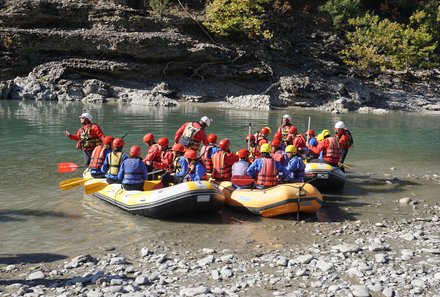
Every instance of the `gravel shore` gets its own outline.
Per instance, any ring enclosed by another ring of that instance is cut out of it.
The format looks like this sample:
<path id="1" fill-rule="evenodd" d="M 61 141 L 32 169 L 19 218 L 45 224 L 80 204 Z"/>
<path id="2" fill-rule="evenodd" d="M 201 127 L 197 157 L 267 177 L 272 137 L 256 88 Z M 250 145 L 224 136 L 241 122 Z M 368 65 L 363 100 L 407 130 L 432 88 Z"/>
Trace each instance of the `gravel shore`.
<path id="1" fill-rule="evenodd" d="M 0 296 L 235 296 L 396 296 L 440 296 L 440 207 L 436 204 L 432 205 L 419 203 L 403 197 L 398 203 L 404 207 L 417 208 L 417 215 L 399 220 L 384 220 L 380 222 L 360 221 L 350 221 L 326 223 L 284 220 L 274 231 L 275 236 L 280 228 L 284 237 L 295 230 L 304 230 L 304 241 L 298 242 L 280 243 L 273 249 L 254 241 L 237 242 L 235 246 L 226 247 L 222 245 L 193 249 L 191 245 L 156 240 L 131 247 L 123 252 L 114 246 L 96 248 L 88 254 L 50 263 L 31 263 L 12 264 L 11 258 L 4 257 L 1 265 Z"/>

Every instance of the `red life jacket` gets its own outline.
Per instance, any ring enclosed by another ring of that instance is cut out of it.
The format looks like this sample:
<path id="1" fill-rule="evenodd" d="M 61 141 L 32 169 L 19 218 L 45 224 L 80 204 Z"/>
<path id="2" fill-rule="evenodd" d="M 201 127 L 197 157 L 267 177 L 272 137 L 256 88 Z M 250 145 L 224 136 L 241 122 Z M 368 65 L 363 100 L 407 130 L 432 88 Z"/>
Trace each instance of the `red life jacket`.
<path id="1" fill-rule="evenodd" d="M 212 144 L 207 144 L 209 145 L 204 145 L 201 150 L 202 161 L 206 169 L 206 173 L 211 173 L 213 169 L 213 166 L 212 155 L 210 159 L 209 154 L 209 150 L 216 146 Z"/>
<path id="2" fill-rule="evenodd" d="M 257 185 L 263 185 L 265 188 L 275 186 L 277 185 L 277 175 L 278 173 L 275 166 L 275 160 L 272 158 L 261 158 L 262 160 L 262 167 L 257 177 Z"/>
<path id="3" fill-rule="evenodd" d="M 286 157 L 285 159 L 284 155 L 282 151 L 278 151 L 274 153 L 272 157 L 273 157 L 273 159 L 279 162 L 283 165 L 286 163 Z"/>
<path id="4" fill-rule="evenodd" d="M 329 142 L 329 145 L 323 153 L 323 159 L 331 163 L 336 164 L 339 162 L 341 153 L 341 149 L 340 149 L 338 141 L 336 137 L 331 137 L 327 138 Z"/>
<path id="5" fill-rule="evenodd" d="M 101 145 L 97 145 L 99 146 L 96 146 L 92 153 L 90 162 L 89 167 L 91 169 L 100 169 L 102 166 L 105 160 L 105 146 Z"/>
<path id="6" fill-rule="evenodd" d="M 216 180 L 230 180 L 231 176 L 231 166 L 226 166 L 225 163 L 225 158 L 227 154 L 225 151 L 218 151 L 212 156 L 213 166 L 213 172 L 212 170 L 213 175 Z"/>

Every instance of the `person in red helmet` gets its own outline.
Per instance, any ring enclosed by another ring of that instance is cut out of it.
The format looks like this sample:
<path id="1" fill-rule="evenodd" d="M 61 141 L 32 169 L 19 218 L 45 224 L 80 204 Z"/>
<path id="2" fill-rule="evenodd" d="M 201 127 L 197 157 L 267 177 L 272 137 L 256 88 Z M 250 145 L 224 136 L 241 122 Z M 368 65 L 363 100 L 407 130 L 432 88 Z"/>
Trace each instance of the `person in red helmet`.
<path id="1" fill-rule="evenodd" d="M 272 133 L 271 129 L 268 127 L 264 127 L 258 132 L 256 136 L 256 141 L 259 148 L 262 144 L 270 142 L 268 140 L 268 136 Z"/>
<path id="2" fill-rule="evenodd" d="M 208 173 L 212 173 L 213 165 L 212 160 L 212 156 L 217 150 L 216 151 L 217 145 L 217 135 L 215 134 L 209 134 L 208 137 L 209 144 L 202 147 L 200 155 L 203 163 L 206 169 L 207 174 Z"/>
<path id="3" fill-rule="evenodd" d="M 286 164 L 287 160 L 287 156 L 285 152 L 281 148 L 281 141 L 277 139 L 275 139 L 270 143 L 271 149 L 271 155 L 276 161 L 280 162 L 280 164 L 284 166 Z"/>
<path id="4" fill-rule="evenodd" d="M 146 156 L 143 160 L 143 161 L 146 165 L 149 172 L 153 171 L 154 169 L 153 163 L 156 162 L 156 163 L 160 163 L 162 159 L 161 157 L 163 152 L 168 148 L 169 142 L 168 138 L 163 137 L 158 140 L 157 143 L 152 144 L 149 149 Z M 149 177 L 150 179 L 154 179 L 155 177 L 151 175 Z"/>
<path id="5" fill-rule="evenodd" d="M 280 133 L 282 136 L 280 140 L 283 142 L 286 141 L 286 140 L 288 136 L 290 127 L 294 126 L 293 125 L 291 116 L 287 114 L 284 115 L 283 115 L 281 124 L 277 130 L 277 133 Z"/>
<path id="6" fill-rule="evenodd" d="M 96 178 L 100 178 L 104 177 L 104 173 L 102 173 L 101 168 L 103 164 L 108 153 L 112 152 L 112 143 L 114 139 L 112 136 L 106 136 L 103 141 L 103 145 L 100 145 L 96 146 L 92 153 L 91 158 L 91 160 L 88 168 L 92 177 Z"/>
<path id="7" fill-rule="evenodd" d="M 164 187 L 168 187 L 170 183 L 176 184 L 178 181 L 176 177 L 176 173 L 178 173 L 182 171 L 180 163 L 180 159 L 183 155 L 185 150 L 185 147 L 181 144 L 174 144 L 171 150 L 173 153 L 173 157 L 172 161 L 170 165 L 166 170 L 165 174 L 161 175 L 161 180 Z"/>
<path id="8" fill-rule="evenodd" d="M 147 133 L 149 134 L 144 135 L 143 140 L 144 144 L 150 147 L 154 144 L 155 144 L 155 142 L 154 135 L 151 133 Z"/>
<path id="9" fill-rule="evenodd" d="M 248 145 L 250 154 L 249 157 L 250 162 L 252 162 L 260 156 L 259 149 L 259 148 L 256 143 L 256 140 L 255 135 L 251 134 L 249 134 L 246 138 L 246 143 L 250 144 Z"/>
<path id="10" fill-rule="evenodd" d="M 219 151 L 214 154 L 212 158 L 213 162 L 213 176 L 217 181 L 230 180 L 232 175 L 232 165 L 239 160 L 238 156 L 229 150 L 230 144 L 230 140 L 226 138 L 219 141 Z"/>
<path id="11" fill-rule="evenodd" d="M 92 117 L 89 113 L 85 112 L 79 116 L 80 121 L 83 126 L 79 128 L 76 134 L 72 134 L 68 131 L 65 131 L 65 135 L 71 139 L 77 141 L 77 145 L 76 148 L 83 150 L 84 156 L 84 165 L 87 166 L 90 164 L 91 155 L 93 151 L 96 146 L 101 144 L 104 139 L 104 134 L 101 128 L 98 124 L 92 122 Z"/>
<path id="12" fill-rule="evenodd" d="M 168 138 L 162 138 L 160 139 L 159 139 L 157 144 L 163 147 L 162 149 L 161 156 L 161 160 L 159 161 L 153 161 L 153 168 L 156 169 L 161 169 L 165 170 L 170 167 L 173 161 L 174 155 L 174 153 L 172 149 L 168 147 L 169 143 Z"/>
<path id="13" fill-rule="evenodd" d="M 112 145 L 113 151 L 106 156 L 104 163 L 101 170 L 105 175 L 107 183 L 111 184 L 114 183 L 120 183 L 123 181 L 118 178 L 119 169 L 122 163 L 126 160 L 128 156 L 122 152 L 125 142 L 122 138 L 117 138 L 113 140 Z"/>
<path id="14" fill-rule="evenodd" d="M 235 154 L 239 157 L 239 161 L 233 164 L 232 169 L 232 177 L 241 175 L 245 175 L 245 173 L 250 164 L 248 160 L 250 153 L 247 149 L 241 149 Z M 252 183 L 245 185 L 239 185 L 232 183 L 233 187 L 237 189 L 248 188 L 252 188 L 254 184 L 253 181 Z"/>
<path id="15" fill-rule="evenodd" d="M 184 155 L 180 158 L 179 163 L 180 163 L 181 171 L 176 174 L 176 178 L 180 181 L 200 181 L 203 177 L 206 172 L 206 170 L 202 163 L 197 158 L 197 151 L 190 149 L 185 151 Z"/>
<path id="16" fill-rule="evenodd" d="M 198 151 L 200 144 L 207 145 L 209 144 L 205 130 L 210 124 L 212 120 L 206 116 L 203 116 L 199 121 L 193 122 L 187 122 L 182 125 L 176 132 L 174 140 L 174 143 L 179 143 L 183 144 L 186 148 L 190 148 Z"/>
<path id="17" fill-rule="evenodd" d="M 289 134 L 286 140 L 286 143 L 288 143 L 288 145 L 292 145 L 296 147 L 299 153 L 304 153 L 307 147 L 306 140 L 302 134 L 297 134 L 297 127 L 295 126 L 291 126 L 289 130 Z"/>
<path id="18" fill-rule="evenodd" d="M 122 181 L 122 187 L 126 190 L 130 191 L 131 190 L 143 191 L 144 187 L 144 181 L 148 179 L 148 173 L 147 169 L 145 165 L 140 157 L 141 152 L 141 148 L 138 146 L 132 146 L 130 149 L 129 156 L 126 160 L 122 162 L 118 174 L 118 179 Z"/>

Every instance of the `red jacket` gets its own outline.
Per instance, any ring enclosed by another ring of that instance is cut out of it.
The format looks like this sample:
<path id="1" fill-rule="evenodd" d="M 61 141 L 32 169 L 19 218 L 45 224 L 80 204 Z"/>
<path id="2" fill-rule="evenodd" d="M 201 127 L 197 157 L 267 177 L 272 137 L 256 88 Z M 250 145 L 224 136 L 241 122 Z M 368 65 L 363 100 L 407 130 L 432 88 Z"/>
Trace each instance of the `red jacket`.
<path id="1" fill-rule="evenodd" d="M 174 155 L 172 150 L 167 150 L 164 152 L 162 152 L 160 161 L 153 161 L 153 167 L 156 169 L 168 169 L 171 165 L 173 161 Z"/>
<path id="2" fill-rule="evenodd" d="M 81 149 L 88 150 L 93 150 L 99 143 L 99 142 L 103 141 L 105 136 L 104 135 L 102 130 L 99 125 L 98 125 L 94 123 L 89 123 L 78 129 L 77 133 L 75 134 L 70 134 L 69 137 L 70 139 L 78 141 L 77 149 Z M 89 140 L 82 139 L 82 133 L 88 129 L 89 127 L 90 129 L 87 137 Z"/>
<path id="3" fill-rule="evenodd" d="M 203 145 L 208 145 L 209 143 L 205 130 L 198 122 L 185 122 L 177 131 L 175 135 L 174 142 L 175 143 L 179 143 L 179 141 L 182 135 L 189 124 L 192 124 L 194 128 L 199 129 L 200 129 L 193 137 L 194 142 L 203 143 Z"/>
<path id="4" fill-rule="evenodd" d="M 161 149 L 158 144 L 153 144 L 149 149 L 146 156 L 142 161 L 148 165 L 152 164 L 154 161 L 159 162 L 161 161 L 161 156 L 162 152 Z M 149 163 L 151 164 L 147 164 L 147 162 Z"/>

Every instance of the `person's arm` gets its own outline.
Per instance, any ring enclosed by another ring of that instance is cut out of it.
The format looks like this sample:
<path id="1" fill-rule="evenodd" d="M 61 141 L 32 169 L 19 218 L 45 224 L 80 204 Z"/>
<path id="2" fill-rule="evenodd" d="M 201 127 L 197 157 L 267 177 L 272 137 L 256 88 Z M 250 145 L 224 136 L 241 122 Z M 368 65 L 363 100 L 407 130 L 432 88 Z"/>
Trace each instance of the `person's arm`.
<path id="1" fill-rule="evenodd" d="M 257 176 L 260 170 L 262 160 L 259 158 L 260 159 L 256 159 L 247 169 L 245 173 L 245 174 L 254 178 Z"/>
<path id="2" fill-rule="evenodd" d="M 324 141 L 319 142 L 317 146 L 315 147 L 310 146 L 308 147 L 310 151 L 311 151 L 315 154 L 319 155 L 322 150 L 323 152 L 324 148 L 325 150 L 326 144 L 328 141 L 327 139 L 322 140 Z"/>
<path id="3" fill-rule="evenodd" d="M 79 128 L 76 134 L 72 134 L 67 131 L 66 132 L 66 136 L 67 136 L 71 139 L 77 141 L 81 139 L 81 128 Z"/>
<path id="4" fill-rule="evenodd" d="M 195 168 L 195 173 L 191 176 L 191 180 L 196 181 L 198 181 L 202 180 L 203 177 L 206 172 L 206 168 L 199 162 L 197 162 Z"/>
<path id="5" fill-rule="evenodd" d="M 176 176 L 179 177 L 184 177 L 188 172 L 188 164 L 185 158 L 183 157 L 182 156 L 179 160 L 180 165 L 181 167 L 181 171 L 176 173 Z"/>
<path id="6" fill-rule="evenodd" d="M 109 156 L 111 153 L 111 152 L 107 154 L 105 158 L 104 162 L 101 168 L 101 172 L 105 174 L 106 173 L 107 173 L 109 165 L 108 161 L 109 157 Z"/>
<path id="7" fill-rule="evenodd" d="M 119 180 L 123 180 L 124 176 L 124 172 L 125 170 L 124 168 L 125 166 L 123 161 L 118 171 L 117 177 Z"/>
<path id="8" fill-rule="evenodd" d="M 281 163 L 275 160 L 275 166 L 278 171 L 278 172 L 282 172 L 284 177 L 288 176 L 289 174 L 289 173 L 284 166 L 281 165 Z"/>
<path id="9" fill-rule="evenodd" d="M 187 123 L 186 123 L 182 125 L 177 131 L 175 135 L 174 142 L 174 143 L 178 143 L 180 138 L 184 131 L 186 127 Z"/>
<path id="10" fill-rule="evenodd" d="M 143 160 L 146 165 L 151 165 L 153 162 L 157 153 L 157 152 L 159 149 L 157 145 L 152 145 L 149 149 L 147 153 L 147 155 Z"/>

